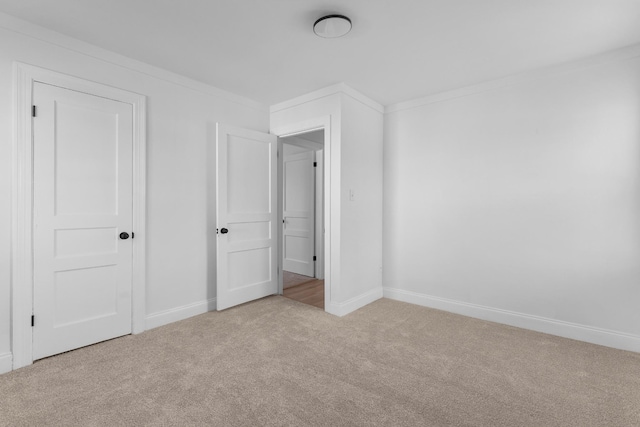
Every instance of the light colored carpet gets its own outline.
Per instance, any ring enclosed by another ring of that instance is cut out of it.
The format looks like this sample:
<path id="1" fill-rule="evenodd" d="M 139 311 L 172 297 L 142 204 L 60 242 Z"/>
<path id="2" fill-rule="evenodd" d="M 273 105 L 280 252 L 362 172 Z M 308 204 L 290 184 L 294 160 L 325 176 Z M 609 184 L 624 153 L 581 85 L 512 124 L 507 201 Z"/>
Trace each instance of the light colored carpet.
<path id="1" fill-rule="evenodd" d="M 124 337 L 47 359 L 28 367 L 0 376 L 0 426 L 141 426 L 145 425 L 182 426 L 210 425 L 231 426 L 372 426 L 640 426 L 640 355 L 477 320 L 385 299 L 375 302 L 341 319 L 314 308 L 282 297 L 271 297 L 221 312 L 208 313 L 134 336 Z"/>
<path id="2" fill-rule="evenodd" d="M 285 271 L 283 269 L 283 289 L 285 289 L 299 285 L 316 279 L 313 277 L 306 276 L 291 272 Z"/>

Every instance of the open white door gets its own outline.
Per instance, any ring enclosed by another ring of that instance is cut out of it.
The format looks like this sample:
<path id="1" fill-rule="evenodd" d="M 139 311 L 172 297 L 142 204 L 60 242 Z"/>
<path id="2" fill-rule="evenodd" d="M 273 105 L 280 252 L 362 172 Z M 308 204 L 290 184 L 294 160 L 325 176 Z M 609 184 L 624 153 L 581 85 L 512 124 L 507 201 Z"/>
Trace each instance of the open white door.
<path id="1" fill-rule="evenodd" d="M 315 276 L 314 261 L 315 245 L 314 241 L 315 227 L 314 215 L 315 203 L 315 170 L 314 166 L 315 152 L 311 151 L 304 152 L 284 157 L 283 166 L 284 197 L 283 204 L 283 270 L 311 277 Z"/>
<path id="2" fill-rule="evenodd" d="M 277 293 L 277 137 L 273 135 L 217 124 L 216 146 L 217 162 L 217 310 L 221 310 L 253 300 Z"/>

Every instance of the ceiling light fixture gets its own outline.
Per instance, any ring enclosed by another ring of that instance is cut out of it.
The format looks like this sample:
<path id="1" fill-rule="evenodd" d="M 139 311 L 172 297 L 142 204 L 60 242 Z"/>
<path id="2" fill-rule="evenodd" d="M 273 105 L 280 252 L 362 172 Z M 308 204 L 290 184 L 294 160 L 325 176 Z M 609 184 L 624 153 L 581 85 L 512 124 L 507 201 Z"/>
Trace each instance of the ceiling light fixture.
<path id="1" fill-rule="evenodd" d="M 352 22 L 347 16 L 334 14 L 321 17 L 314 23 L 313 28 L 315 34 L 323 38 L 337 38 L 345 35 L 352 29 Z"/>

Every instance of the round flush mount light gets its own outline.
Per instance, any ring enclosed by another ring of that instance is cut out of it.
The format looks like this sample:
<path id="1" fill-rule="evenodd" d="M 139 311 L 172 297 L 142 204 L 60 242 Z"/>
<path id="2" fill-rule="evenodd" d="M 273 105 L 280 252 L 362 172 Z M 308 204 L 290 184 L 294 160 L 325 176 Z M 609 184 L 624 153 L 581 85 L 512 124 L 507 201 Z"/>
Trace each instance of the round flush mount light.
<path id="1" fill-rule="evenodd" d="M 341 15 L 334 14 L 321 17 L 314 24 L 313 29 L 315 34 L 323 38 L 336 38 L 344 36 L 351 30 L 352 26 L 351 20 L 348 17 Z"/>

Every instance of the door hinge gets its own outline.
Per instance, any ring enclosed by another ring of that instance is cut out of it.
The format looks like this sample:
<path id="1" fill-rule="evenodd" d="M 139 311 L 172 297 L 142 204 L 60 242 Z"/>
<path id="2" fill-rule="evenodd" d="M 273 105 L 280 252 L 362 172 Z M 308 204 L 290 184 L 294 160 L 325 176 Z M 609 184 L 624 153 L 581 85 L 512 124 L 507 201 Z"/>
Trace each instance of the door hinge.
<path id="1" fill-rule="evenodd" d="M 135 234 L 134 233 L 133 231 L 131 234 L 131 238 L 133 239 Z"/>
<path id="2" fill-rule="evenodd" d="M 35 317 L 33 314 L 31 317 L 31 326 L 34 327 L 35 323 Z"/>
<path id="3" fill-rule="evenodd" d="M 313 256 L 313 261 L 316 261 L 317 259 L 317 257 L 315 256 Z"/>
<path id="4" fill-rule="evenodd" d="M 34 105 L 32 105 L 32 117 L 36 117 L 36 106 Z"/>
<path id="5" fill-rule="evenodd" d="M 317 162 L 314 162 L 313 165 L 313 167 L 317 167 Z"/>

